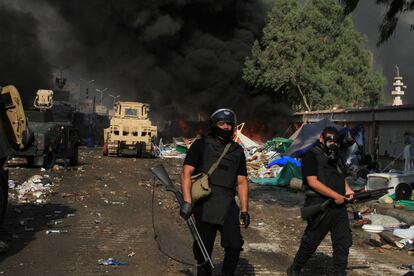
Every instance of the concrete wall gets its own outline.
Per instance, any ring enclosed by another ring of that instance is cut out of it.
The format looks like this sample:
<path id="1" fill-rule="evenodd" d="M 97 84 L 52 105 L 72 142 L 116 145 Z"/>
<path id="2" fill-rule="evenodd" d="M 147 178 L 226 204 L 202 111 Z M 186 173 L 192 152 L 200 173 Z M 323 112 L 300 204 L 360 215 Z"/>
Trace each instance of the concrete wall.
<path id="1" fill-rule="evenodd" d="M 378 122 L 379 153 L 379 155 L 389 155 L 393 157 L 398 157 L 402 152 L 405 145 L 405 142 L 409 136 L 414 136 L 414 122 L 406 121 L 397 121 L 393 122 L 387 121 Z"/>

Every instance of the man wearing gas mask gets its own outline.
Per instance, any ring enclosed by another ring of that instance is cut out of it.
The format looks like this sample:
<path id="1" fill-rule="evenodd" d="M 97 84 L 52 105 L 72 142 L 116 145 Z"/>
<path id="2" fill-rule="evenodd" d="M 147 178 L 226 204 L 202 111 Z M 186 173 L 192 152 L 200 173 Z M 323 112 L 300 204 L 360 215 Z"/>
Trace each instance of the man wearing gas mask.
<path id="1" fill-rule="evenodd" d="M 233 141 L 234 131 L 237 123 L 235 114 L 232 110 L 223 108 L 213 113 L 210 118 L 210 134 L 194 142 L 187 153 L 181 175 L 181 187 L 185 203 L 180 210 L 181 216 L 185 219 L 194 214 L 196 225 L 200 235 L 210 256 L 211 256 L 217 231 L 221 233 L 221 244 L 225 252 L 221 275 L 234 275 L 242 248 L 243 242 L 240 227 L 247 228 L 250 222 L 250 217 L 248 211 L 248 188 L 246 160 L 242 147 L 237 143 Z M 211 194 L 193 204 L 191 194 L 191 176 L 200 172 L 207 173 L 212 165 L 218 160 L 223 152 L 224 156 L 209 178 L 209 184 L 211 188 Z M 198 264 L 197 275 L 213 275 L 208 264 L 202 264 L 203 258 L 196 244 L 193 245 L 194 254 Z M 236 203 L 235 198 L 236 192 L 240 201 L 240 208 Z M 229 145 L 227 152 L 223 150 Z"/>
<path id="2" fill-rule="evenodd" d="M 345 202 L 352 199 L 354 193 L 345 180 L 345 168 L 339 154 L 340 143 L 338 132 L 334 127 L 327 127 L 323 131 L 319 139 L 319 143 L 305 154 L 302 159 L 302 172 L 304 184 L 307 190 L 306 193 L 305 206 L 315 205 L 324 202 L 328 199 L 332 199 L 333 203 L 328 206 L 326 210 L 317 214 L 309 220 L 303 235 L 300 246 L 294 260 L 293 264 L 289 267 L 287 272 L 289 276 L 299 275 L 302 268 L 315 251 L 329 231 L 330 232 L 332 241 L 333 253 L 334 275 L 346 275 L 346 270 L 348 259 L 349 249 L 352 244 L 352 236 L 347 213 Z"/>

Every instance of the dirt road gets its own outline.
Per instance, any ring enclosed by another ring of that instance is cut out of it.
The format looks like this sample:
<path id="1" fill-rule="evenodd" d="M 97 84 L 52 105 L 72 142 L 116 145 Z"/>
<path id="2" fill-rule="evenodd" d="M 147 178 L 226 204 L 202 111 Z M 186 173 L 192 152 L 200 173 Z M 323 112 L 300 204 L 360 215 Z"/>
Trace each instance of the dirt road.
<path id="1" fill-rule="evenodd" d="M 164 191 L 162 186 L 157 183 L 153 197 L 154 178 L 147 169 L 160 162 L 164 164 L 174 180 L 178 180 L 181 164 L 180 160 L 156 160 L 128 158 L 103 158 L 99 150 L 82 149 L 81 154 L 81 165 L 68 172 L 42 172 L 37 168 L 10 167 L 10 178 L 19 184 L 35 174 L 48 175 L 53 184 L 53 191 L 47 203 L 42 205 L 21 204 L 11 199 L 7 218 L 0 239 L 8 242 L 11 248 L 5 253 L 0 255 L 0 273 L 7 275 L 193 275 L 194 267 L 172 261 L 157 249 L 157 244 L 154 239 L 152 213 L 159 244 L 166 253 L 186 262 L 192 263 L 191 238 L 185 225 L 178 215 L 178 208 L 171 194 Z M 238 275 L 285 275 L 286 268 L 292 260 L 305 225 L 298 216 L 299 208 L 303 201 L 303 195 L 276 188 L 252 186 L 251 193 L 251 227 L 243 231 L 245 242 L 238 271 Z M 400 263 L 413 263 L 412 258 L 405 253 L 390 249 L 381 254 L 375 249 L 362 245 L 361 231 L 356 229 L 350 259 L 349 275 L 403 275 L 404 271 L 396 268 Z M 331 250 L 327 239 L 317 253 L 310 261 L 305 270 L 305 275 L 324 275 L 329 271 Z M 129 263 L 128 265 L 115 267 L 100 265 L 97 260 L 111 258 Z M 220 247 L 218 238 L 213 259 L 218 273 L 223 252 Z M 66 234 L 46 234 L 46 230 L 51 229 L 67 230 Z"/>

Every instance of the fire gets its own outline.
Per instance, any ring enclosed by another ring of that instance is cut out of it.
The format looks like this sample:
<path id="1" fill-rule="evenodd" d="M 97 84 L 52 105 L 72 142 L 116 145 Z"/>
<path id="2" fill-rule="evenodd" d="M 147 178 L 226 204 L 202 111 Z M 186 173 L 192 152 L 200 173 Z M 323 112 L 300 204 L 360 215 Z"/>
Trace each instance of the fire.
<path id="1" fill-rule="evenodd" d="M 187 136 L 190 131 L 190 128 L 187 122 L 187 121 L 184 120 L 180 118 L 176 119 L 177 125 L 180 130 L 180 132 L 184 135 L 182 136 Z"/>
<path id="2" fill-rule="evenodd" d="M 246 136 L 255 141 L 264 143 L 267 140 L 263 134 L 264 133 L 266 133 L 266 128 L 265 124 L 257 122 L 246 122 L 241 132 Z"/>

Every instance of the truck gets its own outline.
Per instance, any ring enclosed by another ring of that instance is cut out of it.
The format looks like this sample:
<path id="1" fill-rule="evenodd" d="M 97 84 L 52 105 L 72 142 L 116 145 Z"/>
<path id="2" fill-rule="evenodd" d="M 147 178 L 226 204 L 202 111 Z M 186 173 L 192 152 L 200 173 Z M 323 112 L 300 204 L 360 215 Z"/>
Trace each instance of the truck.
<path id="1" fill-rule="evenodd" d="M 152 154 L 152 142 L 157 136 L 157 127 L 152 124 L 149 118 L 149 104 L 137 102 L 129 102 L 124 101 L 115 103 L 113 115 L 110 121 L 110 126 L 104 130 L 104 137 L 103 156 L 110 156 L 133 155 L 139 158 L 150 157 Z"/>
<path id="2" fill-rule="evenodd" d="M 19 92 L 13 85 L 8 85 L 4 87 L 0 87 L 0 226 L 5 216 L 8 200 L 8 170 L 4 169 L 4 166 L 8 158 L 13 151 L 17 152 L 25 149 L 32 142 L 33 138 L 32 132 L 30 130 Z"/>
<path id="3" fill-rule="evenodd" d="M 32 143 L 24 150 L 14 151 L 13 156 L 26 158 L 28 166 L 45 166 L 47 163 L 47 155 L 49 150 L 49 146 L 53 143 L 53 139 L 55 138 L 57 131 L 63 131 L 63 141 L 57 153 L 57 159 L 68 159 L 70 165 L 74 166 L 78 164 L 78 149 L 80 142 L 78 131 L 69 120 L 56 120 L 52 111 L 53 103 L 53 90 L 39 89 L 36 94 L 36 97 L 34 103 L 35 110 L 26 110 L 25 112 L 28 119 L 28 126 L 33 133 L 34 138 Z"/>

